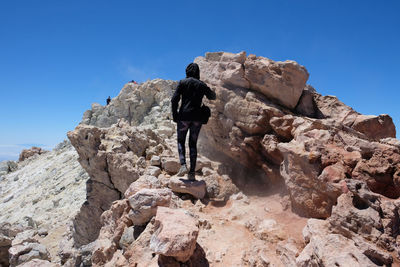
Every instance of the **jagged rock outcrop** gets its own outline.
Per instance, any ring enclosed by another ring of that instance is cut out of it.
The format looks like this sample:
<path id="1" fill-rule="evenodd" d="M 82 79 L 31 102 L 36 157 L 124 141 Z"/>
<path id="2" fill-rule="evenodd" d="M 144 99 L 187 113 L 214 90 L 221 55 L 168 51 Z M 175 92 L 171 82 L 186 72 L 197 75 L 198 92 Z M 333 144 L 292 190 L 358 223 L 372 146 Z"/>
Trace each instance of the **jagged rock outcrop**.
<path id="1" fill-rule="evenodd" d="M 320 220 L 310 219 L 303 232 L 305 240 L 308 244 L 297 259 L 298 266 L 308 266 L 313 263 L 318 264 L 328 265 L 337 261 L 340 266 L 346 266 L 345 258 L 350 257 L 356 266 L 390 266 L 394 260 L 390 252 L 395 250 L 398 256 L 399 250 L 398 242 L 399 226 L 399 200 L 393 201 L 385 198 L 378 194 L 371 192 L 365 182 L 347 179 L 349 192 L 341 195 L 338 199 L 338 203 L 333 208 L 331 217 L 326 220 Z M 337 247 L 343 248 L 341 256 L 332 253 L 332 247 L 333 243 Z"/>
<path id="2" fill-rule="evenodd" d="M 201 79 L 214 87 L 223 87 L 235 89 L 244 88 L 261 93 L 263 95 L 288 108 L 293 109 L 297 104 L 309 75 L 306 69 L 294 61 L 276 62 L 267 58 L 250 55 L 246 57 L 246 52 L 235 54 L 221 52 L 215 53 L 207 53 L 205 57 L 199 57 L 194 61 L 200 66 L 201 72 Z"/>
<path id="3" fill-rule="evenodd" d="M 372 191 L 391 198 L 399 197 L 399 187 L 396 174 L 399 169 L 399 149 L 391 145 L 375 142 L 370 142 L 354 135 L 350 132 L 330 128 L 328 124 L 324 126 L 329 130 L 314 129 L 296 136 L 291 142 L 279 144 L 278 147 L 284 156 L 284 160 L 281 166 L 281 173 L 284 178 L 290 194 L 293 208 L 305 216 L 319 218 L 330 217 L 331 209 L 340 195 L 347 192 L 346 178 L 366 181 Z"/>
<path id="4" fill-rule="evenodd" d="M 101 213 L 109 208 L 112 202 L 121 198 L 124 194 L 128 198 L 141 198 L 140 190 L 157 190 L 164 182 L 156 177 L 163 173 L 171 173 L 171 163 L 177 160 L 171 161 L 172 155 L 176 153 L 176 141 L 171 144 L 168 140 L 164 140 L 158 133 L 145 126 L 130 126 L 123 118 L 117 124 L 107 128 L 99 128 L 94 126 L 80 125 L 73 131 L 68 133 L 71 142 L 76 148 L 79 155 L 79 161 L 91 177 L 87 184 L 87 200 L 74 220 L 74 228 L 73 233 L 75 246 L 79 246 L 90 243 L 96 239 L 101 228 L 100 217 Z M 228 197 L 235 192 L 235 187 L 228 181 L 219 185 L 218 180 L 222 180 L 210 164 L 199 158 L 198 169 L 208 168 L 208 172 L 203 179 L 216 179 L 216 183 L 209 183 L 208 191 L 214 196 L 221 195 Z M 146 216 L 140 219 L 133 213 L 135 224 L 143 224 L 155 214 L 155 209 Z M 160 157 L 159 163 L 161 167 L 154 166 L 154 156 Z M 134 212 L 143 214 L 144 210 L 134 208 Z M 161 205 L 156 200 L 154 207 Z"/>
<path id="5" fill-rule="evenodd" d="M 244 166 L 253 168 L 255 164 L 263 169 L 268 180 L 279 180 L 279 166 L 282 161 L 282 156 L 275 148 L 277 143 L 291 141 L 296 134 L 314 129 L 332 129 L 347 127 L 347 132 L 353 129 L 359 132 L 358 136 L 375 140 L 390 137 L 395 137 L 395 129 L 390 117 L 386 115 L 365 117 L 342 103 L 335 96 L 321 96 L 310 86 L 306 85 L 308 74 L 304 67 L 289 61 L 277 62 L 264 58 L 251 55 L 247 57 L 244 52 L 236 54 L 220 52 L 216 53 L 207 53 L 205 57 L 199 57 L 194 61 L 199 64 L 201 70 L 201 79 L 208 83 L 216 92 L 218 100 L 207 102 L 212 110 L 212 117 L 209 122 L 204 128 L 201 141 L 208 149 L 203 152 L 211 155 L 215 154 L 208 148 L 213 147 L 217 152 L 221 152 Z M 306 116 L 308 126 L 303 126 L 300 116 Z M 259 87 L 262 82 L 263 88 Z"/>
<path id="6" fill-rule="evenodd" d="M 110 104 L 105 106 L 96 103 L 92 105 L 92 109 L 85 112 L 82 119 L 81 124 L 90 125 L 101 127 L 108 127 L 118 122 L 121 118 L 125 118 L 131 126 L 142 124 L 150 125 L 160 131 L 171 131 L 168 126 L 163 125 L 163 121 L 170 117 L 170 100 L 177 83 L 176 81 L 172 81 L 159 79 L 155 79 L 141 84 L 127 83 L 122 89 L 118 96 L 112 99 Z"/>
<path id="7" fill-rule="evenodd" d="M 26 159 L 35 155 L 40 155 L 49 151 L 44 150 L 41 148 L 33 146 L 29 149 L 23 149 L 19 156 L 19 160 L 20 162 L 25 160 Z"/>
<path id="8" fill-rule="evenodd" d="M 163 141 L 156 133 L 149 129 L 145 128 L 137 128 L 129 127 L 126 121 L 123 120 L 109 128 L 100 128 L 82 125 L 77 127 L 74 131 L 68 133 L 69 138 L 79 154 L 79 161 L 83 167 L 89 174 L 91 178 L 87 184 L 88 188 L 87 199 L 76 219 L 74 222 L 76 235 L 75 240 L 78 244 L 86 244 L 97 238 L 100 223 L 99 219 L 102 212 L 108 209 L 113 201 L 121 198 L 131 183 L 138 179 L 141 174 L 143 174 L 146 166 L 146 156 L 151 154 L 151 150 L 158 150 L 163 151 Z"/>

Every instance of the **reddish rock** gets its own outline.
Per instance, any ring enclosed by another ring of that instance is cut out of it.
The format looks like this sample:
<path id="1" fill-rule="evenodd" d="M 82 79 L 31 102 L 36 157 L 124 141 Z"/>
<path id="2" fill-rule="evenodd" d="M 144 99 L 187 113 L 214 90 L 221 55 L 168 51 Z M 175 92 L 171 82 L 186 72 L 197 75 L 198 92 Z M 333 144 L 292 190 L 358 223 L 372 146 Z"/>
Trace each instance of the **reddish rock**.
<path id="1" fill-rule="evenodd" d="M 26 149 L 22 150 L 22 151 L 19 156 L 19 160 L 20 162 L 25 160 L 26 159 L 35 155 L 40 155 L 48 151 L 44 150 L 41 148 L 33 146 L 33 147 L 29 148 L 31 149 Z"/>
<path id="2" fill-rule="evenodd" d="M 273 117 L 270 121 L 270 123 L 273 129 L 277 135 L 279 137 L 286 141 L 290 141 L 293 137 L 292 133 L 294 117 L 290 115 L 286 115 L 282 117 Z"/>
<path id="3" fill-rule="evenodd" d="M 368 137 L 374 140 L 378 140 L 389 137 L 396 138 L 396 131 L 395 126 L 390 116 L 386 114 L 383 114 L 378 116 L 368 115 L 359 115 L 354 122 L 352 128 L 364 134 Z"/>
<path id="4" fill-rule="evenodd" d="M 163 207 L 159 207 L 155 220 L 155 225 L 156 229 L 150 241 L 150 247 L 155 253 L 176 258 L 179 262 L 187 262 L 193 254 L 196 247 L 196 242 L 199 231 L 196 220 L 185 212 L 184 210 L 178 209 L 171 209 Z"/>
<path id="5" fill-rule="evenodd" d="M 96 266 L 101 266 L 108 262 L 112 259 L 114 254 L 118 248 L 119 241 L 125 229 L 133 224 L 128 218 L 127 215 L 130 209 L 128 202 L 125 198 L 124 200 L 115 201 L 112 205 L 110 209 L 104 212 L 101 217 L 102 228 L 100 230 L 99 236 L 95 242 L 94 250 L 92 256 L 92 263 Z"/>
<path id="6" fill-rule="evenodd" d="M 364 159 L 357 164 L 352 173 L 352 178 L 360 180 L 365 181 L 370 189 L 374 192 L 378 193 L 391 198 L 396 198 L 400 196 L 400 186 L 398 178 L 398 174 L 400 169 L 400 154 L 394 150 L 386 146 L 385 150 L 377 150 L 373 153 L 372 157 L 368 159 Z"/>

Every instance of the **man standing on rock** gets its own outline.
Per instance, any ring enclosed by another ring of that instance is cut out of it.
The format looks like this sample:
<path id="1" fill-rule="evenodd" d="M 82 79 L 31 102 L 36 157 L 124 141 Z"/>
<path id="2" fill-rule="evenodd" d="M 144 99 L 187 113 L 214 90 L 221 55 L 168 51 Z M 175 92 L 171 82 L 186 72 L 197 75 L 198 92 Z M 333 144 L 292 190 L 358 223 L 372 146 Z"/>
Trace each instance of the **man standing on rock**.
<path id="1" fill-rule="evenodd" d="M 173 96 L 171 101 L 172 105 L 172 111 L 173 121 L 177 123 L 177 132 L 178 150 L 181 167 L 177 175 L 182 176 L 188 173 L 188 180 L 195 180 L 195 171 L 197 156 L 197 140 L 202 125 L 203 117 L 201 106 L 203 96 L 206 96 L 210 100 L 216 100 L 216 95 L 204 82 L 200 81 L 200 71 L 199 66 L 195 63 L 190 63 L 186 69 L 186 78 L 180 81 Z M 186 166 L 185 147 L 186 136 L 188 131 L 190 131 L 189 138 L 190 169 L 189 174 Z M 181 105 L 178 113 L 178 104 L 181 98 L 182 97 Z"/>

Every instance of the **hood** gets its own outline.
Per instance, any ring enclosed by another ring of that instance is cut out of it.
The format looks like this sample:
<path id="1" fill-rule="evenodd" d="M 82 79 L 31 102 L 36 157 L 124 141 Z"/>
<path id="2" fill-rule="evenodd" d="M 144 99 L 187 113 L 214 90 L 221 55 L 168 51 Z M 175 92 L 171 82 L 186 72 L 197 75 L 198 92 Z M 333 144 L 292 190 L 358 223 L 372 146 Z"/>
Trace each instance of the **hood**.
<path id="1" fill-rule="evenodd" d="M 198 79 L 200 79 L 200 70 L 198 64 L 194 63 L 190 63 L 186 68 L 186 77 L 192 77 Z"/>

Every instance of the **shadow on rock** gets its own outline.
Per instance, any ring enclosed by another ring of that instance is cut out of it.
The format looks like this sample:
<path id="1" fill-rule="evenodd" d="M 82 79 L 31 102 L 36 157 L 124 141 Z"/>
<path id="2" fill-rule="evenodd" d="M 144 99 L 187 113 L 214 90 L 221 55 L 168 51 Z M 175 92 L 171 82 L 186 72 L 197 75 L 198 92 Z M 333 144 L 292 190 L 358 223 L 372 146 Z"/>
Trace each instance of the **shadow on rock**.
<path id="1" fill-rule="evenodd" d="M 183 263 L 182 263 L 178 261 L 173 257 L 169 257 L 161 255 L 159 255 L 158 261 L 158 265 L 161 267 L 208 267 L 210 266 L 208 261 L 206 257 L 206 254 L 202 247 L 197 243 L 196 248 L 193 254 L 187 262 Z"/>

